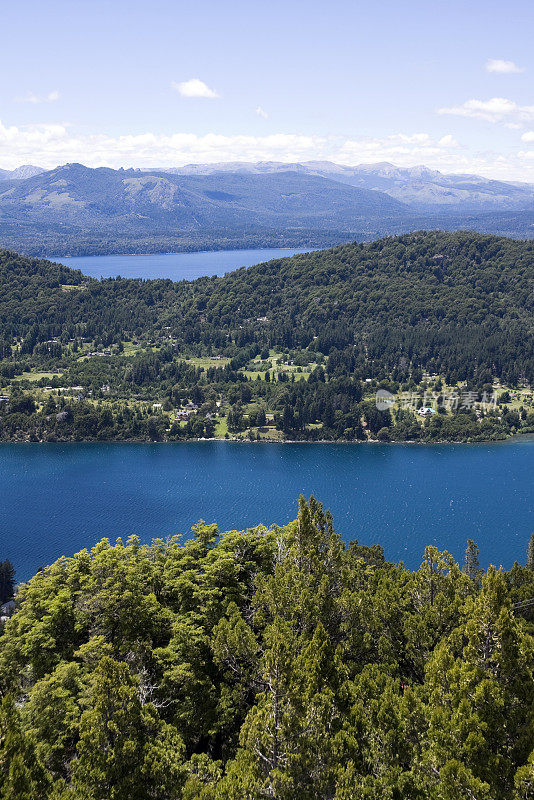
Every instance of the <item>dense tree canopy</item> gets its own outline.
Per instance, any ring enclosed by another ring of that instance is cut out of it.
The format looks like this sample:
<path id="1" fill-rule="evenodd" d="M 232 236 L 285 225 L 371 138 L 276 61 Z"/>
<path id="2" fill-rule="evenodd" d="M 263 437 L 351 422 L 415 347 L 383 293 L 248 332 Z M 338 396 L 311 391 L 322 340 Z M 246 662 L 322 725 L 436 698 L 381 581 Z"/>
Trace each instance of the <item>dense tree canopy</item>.
<path id="1" fill-rule="evenodd" d="M 218 533 L 216 526 L 199 522 L 191 537 L 142 545 L 135 537 L 112 545 L 108 540 L 42 570 L 17 594 L 17 609 L 0 639 L 0 798 L 43 800 L 257 800 L 268 797 L 284 800 L 384 800 L 527 800 L 534 790 L 534 615 L 526 601 L 534 596 L 533 567 L 515 565 L 510 572 L 479 569 L 475 544 L 469 541 L 463 570 L 448 553 L 427 546 L 420 568 L 413 572 L 386 561 L 380 546 L 345 545 L 334 531 L 331 517 L 315 499 L 300 500 L 298 518 L 287 527 Z"/>
<path id="2" fill-rule="evenodd" d="M 222 347 L 228 338 L 242 346 L 248 344 L 312 347 L 323 354 L 355 345 L 356 355 L 394 368 L 402 357 L 421 366 L 432 366 L 433 371 L 454 372 L 465 378 L 484 368 L 499 376 L 533 376 L 532 317 L 532 280 L 534 276 L 534 244 L 469 233 L 436 233 L 409 234 L 366 244 L 351 244 L 242 269 L 220 278 L 205 278 L 174 284 L 168 280 L 107 279 L 100 282 L 84 278 L 81 273 L 44 261 L 29 260 L 5 251 L 0 256 L 0 324 L 5 341 L 18 336 L 34 344 L 80 328 L 89 336 L 104 335 L 114 339 L 143 330 L 149 334 L 167 327 L 180 343 Z M 65 291 L 64 286 L 78 287 L 80 291 Z"/>

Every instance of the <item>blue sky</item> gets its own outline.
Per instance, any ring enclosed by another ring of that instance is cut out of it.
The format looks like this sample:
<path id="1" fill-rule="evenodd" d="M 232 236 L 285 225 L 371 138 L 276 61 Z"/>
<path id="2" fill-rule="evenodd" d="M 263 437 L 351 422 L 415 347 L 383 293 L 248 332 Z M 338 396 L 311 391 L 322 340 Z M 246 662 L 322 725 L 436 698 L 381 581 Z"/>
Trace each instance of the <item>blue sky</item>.
<path id="1" fill-rule="evenodd" d="M 195 2 L 102 0 L 24 0 L 1 4 L 2 65 L 0 76 L 0 167 L 11 168 L 26 162 L 48 167 L 75 160 L 94 166 L 177 166 L 191 162 L 327 159 L 352 165 L 387 160 L 405 167 L 422 163 L 444 171 L 473 171 L 492 177 L 534 181 L 534 4 L 529 0 L 448 0 L 302 1 L 202 0 Z"/>

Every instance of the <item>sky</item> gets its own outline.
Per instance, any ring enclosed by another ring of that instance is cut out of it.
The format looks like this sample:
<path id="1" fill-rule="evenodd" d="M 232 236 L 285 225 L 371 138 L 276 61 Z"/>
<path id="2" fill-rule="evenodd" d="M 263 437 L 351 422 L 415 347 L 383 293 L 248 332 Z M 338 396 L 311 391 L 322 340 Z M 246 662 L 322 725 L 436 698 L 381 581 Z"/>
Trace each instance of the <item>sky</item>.
<path id="1" fill-rule="evenodd" d="M 80 162 L 92 167 L 168 167 L 224 161 L 283 161 L 327 160 L 350 165 L 388 161 L 403 167 L 423 165 L 446 172 L 469 172 L 503 180 L 534 181 L 534 3 L 530 0 L 372 0 L 246 0 L 143 0 L 21 0 L 15 3 L 0 2 L 2 65 L 0 72 L 0 168 L 11 169 L 29 162 L 49 169 L 61 163 Z"/>

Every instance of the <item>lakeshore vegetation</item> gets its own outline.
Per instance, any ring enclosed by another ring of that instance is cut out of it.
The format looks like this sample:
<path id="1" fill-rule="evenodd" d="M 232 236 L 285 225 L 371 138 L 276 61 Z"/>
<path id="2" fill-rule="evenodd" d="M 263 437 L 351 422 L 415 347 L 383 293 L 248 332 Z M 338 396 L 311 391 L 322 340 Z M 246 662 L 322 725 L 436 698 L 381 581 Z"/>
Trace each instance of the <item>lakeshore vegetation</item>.
<path id="1" fill-rule="evenodd" d="M 345 545 L 334 530 L 331 515 L 313 498 L 299 501 L 298 518 L 287 526 L 219 533 L 215 525 L 199 522 L 188 539 L 177 537 L 143 546 L 136 537 L 113 544 L 107 540 L 40 570 L 16 595 L 16 610 L 0 631 L 0 797 L 4 800 L 282 800 L 527 800 L 534 795 L 534 541 L 530 541 L 526 566 L 515 565 L 510 571 L 480 569 L 477 546 L 469 540 L 462 569 L 449 554 L 427 546 L 416 571 L 386 561 L 380 546 Z"/>
<path id="2" fill-rule="evenodd" d="M 174 283 L 169 280 L 107 279 L 97 281 L 58 264 L 0 250 L 0 441 L 126 440 L 165 441 L 212 437 L 282 440 L 482 441 L 534 430 L 532 383 L 534 375 L 533 285 L 534 243 L 471 233 L 420 232 L 363 244 L 352 244 L 273 261 L 217 277 Z M 374 398 L 379 388 L 396 396 L 391 408 L 378 409 Z"/>

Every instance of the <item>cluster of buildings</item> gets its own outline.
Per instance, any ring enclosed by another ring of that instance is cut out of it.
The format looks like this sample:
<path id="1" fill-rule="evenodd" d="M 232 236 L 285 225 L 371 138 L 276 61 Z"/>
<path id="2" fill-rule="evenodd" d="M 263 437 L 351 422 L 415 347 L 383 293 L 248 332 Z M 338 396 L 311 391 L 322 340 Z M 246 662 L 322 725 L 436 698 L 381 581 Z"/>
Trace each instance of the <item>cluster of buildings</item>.
<path id="1" fill-rule="evenodd" d="M 192 402 L 190 400 L 184 407 L 176 412 L 175 417 L 175 421 L 187 420 L 190 415 L 198 412 L 198 406 Z"/>

